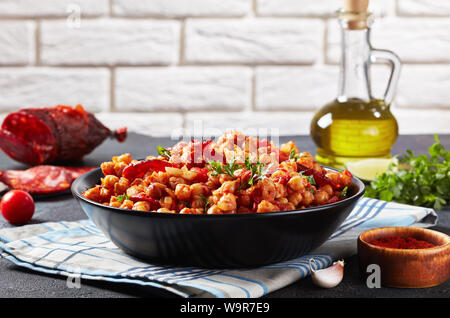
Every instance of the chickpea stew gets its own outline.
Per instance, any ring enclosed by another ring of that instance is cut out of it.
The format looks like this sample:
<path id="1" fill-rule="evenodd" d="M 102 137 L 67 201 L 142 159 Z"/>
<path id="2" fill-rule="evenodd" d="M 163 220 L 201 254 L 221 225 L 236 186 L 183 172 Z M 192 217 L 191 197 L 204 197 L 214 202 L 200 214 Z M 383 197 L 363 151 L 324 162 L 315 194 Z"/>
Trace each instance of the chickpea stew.
<path id="1" fill-rule="evenodd" d="M 100 184 L 81 193 L 85 198 L 108 206 L 131 210 L 183 214 L 226 214 L 276 212 L 302 209 L 337 202 L 347 197 L 347 190 L 351 182 L 351 174 L 347 171 L 339 172 L 326 170 L 316 162 L 309 152 L 301 152 L 292 140 L 278 147 L 272 142 L 245 135 L 237 131 L 230 131 L 218 138 L 216 142 L 193 140 L 189 142 L 181 141 L 171 148 L 157 147 L 159 156 L 149 156 L 144 160 L 135 160 L 128 153 L 113 157 L 111 161 L 101 163 L 101 169 L 104 175 Z"/>

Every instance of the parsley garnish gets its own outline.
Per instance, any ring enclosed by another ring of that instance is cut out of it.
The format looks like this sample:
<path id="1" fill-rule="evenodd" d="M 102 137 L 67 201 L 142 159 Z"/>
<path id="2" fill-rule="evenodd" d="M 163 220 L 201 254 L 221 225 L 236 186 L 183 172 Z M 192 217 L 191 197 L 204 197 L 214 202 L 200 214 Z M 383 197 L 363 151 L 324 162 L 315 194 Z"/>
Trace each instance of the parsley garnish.
<path id="1" fill-rule="evenodd" d="M 303 177 L 306 178 L 311 185 L 316 185 L 315 179 L 314 179 L 313 175 L 303 175 L 304 171 L 302 171 L 298 173 Z"/>
<path id="2" fill-rule="evenodd" d="M 171 152 L 167 149 L 160 145 L 158 147 L 157 145 L 157 150 L 158 154 L 168 159 L 170 158 L 171 154 Z"/>
<path id="3" fill-rule="evenodd" d="M 210 204 L 211 204 L 209 200 L 205 195 L 201 194 L 200 196 L 202 200 L 204 203 L 204 213 L 207 213 L 208 208 Z"/>
<path id="4" fill-rule="evenodd" d="M 295 149 L 291 149 L 289 157 L 289 159 L 294 159 L 296 160 L 300 158 L 300 156 L 299 155 L 295 153 Z"/>
<path id="5" fill-rule="evenodd" d="M 340 198 L 345 198 L 347 195 L 348 187 L 346 187 L 348 186 L 344 187 L 340 195 Z"/>
<path id="6" fill-rule="evenodd" d="M 249 158 L 245 158 L 245 166 L 251 173 L 251 175 L 247 183 L 251 186 L 255 185 L 255 181 L 261 180 L 265 178 L 265 174 L 267 174 L 266 164 L 262 163 L 258 159 L 256 163 L 252 163 Z"/>
<path id="7" fill-rule="evenodd" d="M 123 194 L 121 195 L 120 195 L 116 197 L 116 201 L 120 202 L 121 203 L 125 200 L 129 200 L 129 196 L 128 198 L 127 194 Z"/>
<path id="8" fill-rule="evenodd" d="M 225 164 L 215 161 L 209 161 L 210 168 L 209 169 L 210 171 L 214 171 L 212 175 L 216 176 L 220 174 L 226 174 L 235 177 L 234 172 L 239 169 L 245 168 L 251 172 L 250 176 L 246 183 L 241 184 L 239 188 L 240 189 L 247 185 L 253 186 L 258 180 L 265 178 L 265 174 L 267 174 L 268 168 L 266 168 L 266 164 L 259 162 L 259 160 L 255 163 L 251 162 L 250 158 L 246 157 L 243 165 L 237 163 L 234 159 L 229 163 Z"/>
<path id="9" fill-rule="evenodd" d="M 217 161 L 210 161 L 208 162 L 210 166 L 209 171 L 214 171 L 212 175 L 216 176 L 220 174 L 226 174 L 231 176 L 234 177 L 234 172 L 242 167 L 241 165 L 236 163 L 235 159 L 232 159 L 230 163 L 224 164 L 221 163 Z"/>
<path id="10" fill-rule="evenodd" d="M 427 149 L 429 154 L 415 155 L 411 150 L 407 150 L 405 154 L 398 160 L 404 165 L 399 167 L 398 171 L 389 171 L 378 176 L 366 189 L 365 196 L 388 201 L 393 201 L 420 206 L 431 206 L 435 209 L 440 210 L 450 201 L 450 151 L 446 150 L 439 140 L 438 136 L 435 134 L 435 143 Z"/>
<path id="11" fill-rule="evenodd" d="M 303 154 L 296 154 L 295 149 L 291 149 L 289 157 L 289 159 L 293 159 L 297 160 L 303 157 L 305 157 L 305 154 L 301 153 Z"/>

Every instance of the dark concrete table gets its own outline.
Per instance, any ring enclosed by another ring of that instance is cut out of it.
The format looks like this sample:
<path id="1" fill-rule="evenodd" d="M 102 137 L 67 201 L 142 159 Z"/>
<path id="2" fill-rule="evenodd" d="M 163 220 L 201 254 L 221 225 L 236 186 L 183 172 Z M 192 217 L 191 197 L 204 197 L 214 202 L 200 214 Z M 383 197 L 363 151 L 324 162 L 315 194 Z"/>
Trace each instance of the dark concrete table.
<path id="1" fill-rule="evenodd" d="M 69 289 L 66 285 L 66 278 L 59 276 L 39 273 L 19 267 L 4 259 L 0 259 L 0 297 L 147 297 L 173 297 L 173 295 L 155 288 L 143 287 L 119 283 L 99 282 L 82 280 L 80 289 Z M 312 284 L 309 277 L 296 282 L 284 288 L 271 293 L 266 297 L 281 298 L 291 298 L 356 297 L 412 297 L 416 298 L 433 297 L 450 297 L 450 280 L 436 287 L 420 289 L 399 289 L 391 288 L 369 289 L 359 275 L 357 256 L 346 258 L 345 276 L 341 284 L 332 289 L 321 289 Z M 170 145 L 175 143 L 167 138 L 152 138 L 140 135 L 130 134 L 127 142 L 122 144 L 109 140 L 96 149 L 93 153 L 85 158 L 83 164 L 97 166 L 103 161 L 109 160 L 114 155 L 128 152 L 132 154 L 134 158 L 142 158 L 149 154 L 156 154 L 156 145 Z M 76 201 L 69 194 L 51 198 L 36 200 L 36 211 L 31 223 L 54 221 L 71 221 L 87 218 Z M 434 141 L 433 136 L 422 136 L 400 136 L 393 149 L 393 153 L 403 153 L 407 148 L 419 153 L 425 153 L 427 149 Z M 294 140 L 301 150 L 314 153 L 315 146 L 308 136 L 281 137 L 280 141 Z M 443 211 L 438 211 L 439 221 L 433 229 L 450 234 L 450 208 L 446 207 Z M 0 169 L 25 168 L 0 153 Z M 446 148 L 450 150 L 450 135 L 439 137 Z M 0 217 L 0 228 L 12 226 Z"/>

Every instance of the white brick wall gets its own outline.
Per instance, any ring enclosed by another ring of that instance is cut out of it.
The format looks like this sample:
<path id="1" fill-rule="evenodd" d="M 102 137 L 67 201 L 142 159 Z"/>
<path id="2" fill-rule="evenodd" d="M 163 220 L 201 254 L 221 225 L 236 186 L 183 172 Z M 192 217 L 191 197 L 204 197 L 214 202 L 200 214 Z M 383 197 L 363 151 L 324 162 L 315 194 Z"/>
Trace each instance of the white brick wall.
<path id="1" fill-rule="evenodd" d="M 158 136 L 169 135 L 173 132 L 193 129 L 197 120 L 203 120 L 203 127 L 231 128 L 248 128 L 269 127 L 278 129 L 283 134 L 309 134 L 309 121 L 317 109 L 336 96 L 340 51 L 340 34 L 334 15 L 342 0 L 39 0 L 0 0 L 0 119 L 6 113 L 22 107 L 44 106 L 81 103 L 113 129 L 127 124 L 131 130 Z M 377 17 L 372 33 L 374 47 L 394 50 L 404 63 L 393 110 L 399 122 L 401 133 L 450 133 L 450 0 L 371 0 L 371 9 Z M 373 73 L 374 90 L 379 97 L 386 83 L 386 72 L 377 66 Z"/>
<path id="2" fill-rule="evenodd" d="M 273 19 L 259 18 L 261 19 L 203 20 L 196 20 L 190 19 L 186 22 L 185 33 L 185 58 L 187 63 L 236 63 L 259 64 L 313 64 L 321 56 L 322 50 L 321 36 L 324 30 L 321 21 L 309 19 Z"/>

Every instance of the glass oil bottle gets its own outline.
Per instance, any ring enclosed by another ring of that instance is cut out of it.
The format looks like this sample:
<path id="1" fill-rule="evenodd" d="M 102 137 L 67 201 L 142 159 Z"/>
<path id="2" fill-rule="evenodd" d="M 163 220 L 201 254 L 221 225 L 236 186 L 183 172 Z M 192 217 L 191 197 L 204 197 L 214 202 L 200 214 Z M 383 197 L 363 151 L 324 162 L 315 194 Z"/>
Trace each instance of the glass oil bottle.
<path id="1" fill-rule="evenodd" d="M 390 110 L 390 106 L 398 80 L 401 63 L 398 57 L 390 51 L 373 49 L 370 40 L 370 28 L 372 21 L 372 15 L 364 10 L 358 11 L 350 11 L 343 9 L 337 12 L 342 34 L 342 52 L 338 97 L 320 109 L 315 115 L 311 123 L 311 135 L 317 146 L 316 160 L 324 165 L 342 168 L 346 162 L 370 158 L 389 158 L 391 148 L 395 142 L 398 135 L 398 124 Z M 388 64 L 391 68 L 389 80 L 383 98 L 378 99 L 373 97 L 371 92 L 370 71 L 371 63 L 380 62 Z"/>

